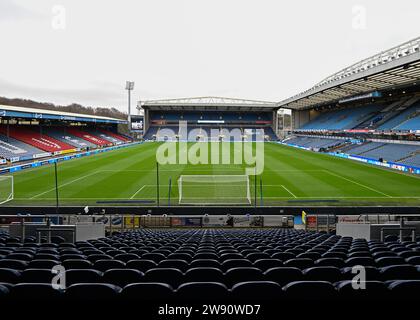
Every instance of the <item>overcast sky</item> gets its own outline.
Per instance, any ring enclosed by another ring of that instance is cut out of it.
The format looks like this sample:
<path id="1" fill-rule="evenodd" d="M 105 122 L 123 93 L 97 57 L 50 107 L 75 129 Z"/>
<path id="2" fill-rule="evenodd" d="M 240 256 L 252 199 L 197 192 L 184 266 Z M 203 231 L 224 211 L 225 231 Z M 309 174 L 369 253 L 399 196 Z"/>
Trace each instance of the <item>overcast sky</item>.
<path id="1" fill-rule="evenodd" d="M 203 96 L 220 96 L 273 101 L 279 101 L 307 89 L 331 74 L 359 60 L 414 38 L 420 35 L 420 0 L 383 1 L 379 0 L 146 0 L 0 0 L 0 96 L 26 98 L 59 104 L 79 103 L 94 106 L 111 106 L 126 110 L 125 80 L 135 81 L 134 100 Z"/>

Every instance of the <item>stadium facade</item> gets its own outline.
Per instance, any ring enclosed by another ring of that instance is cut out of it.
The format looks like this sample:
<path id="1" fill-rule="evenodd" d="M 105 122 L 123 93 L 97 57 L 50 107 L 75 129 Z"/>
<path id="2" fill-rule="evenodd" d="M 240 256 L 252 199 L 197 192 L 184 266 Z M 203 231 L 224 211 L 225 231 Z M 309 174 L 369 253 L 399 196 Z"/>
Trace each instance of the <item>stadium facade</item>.
<path id="1" fill-rule="evenodd" d="M 231 131 L 235 129 L 240 130 L 241 138 L 245 140 L 250 139 L 256 134 L 255 130 L 263 129 L 265 134 L 264 139 L 270 141 L 277 140 L 278 122 L 277 112 L 278 106 L 272 102 L 216 97 L 200 97 L 196 98 L 170 99 L 165 100 L 139 101 L 138 107 L 144 110 L 145 132 L 144 139 L 161 141 L 170 140 L 209 141 L 211 135 L 213 140 L 219 141 L 227 141 L 227 131 Z M 180 132 L 179 124 L 182 120 L 188 127 L 188 131 L 182 135 Z"/>

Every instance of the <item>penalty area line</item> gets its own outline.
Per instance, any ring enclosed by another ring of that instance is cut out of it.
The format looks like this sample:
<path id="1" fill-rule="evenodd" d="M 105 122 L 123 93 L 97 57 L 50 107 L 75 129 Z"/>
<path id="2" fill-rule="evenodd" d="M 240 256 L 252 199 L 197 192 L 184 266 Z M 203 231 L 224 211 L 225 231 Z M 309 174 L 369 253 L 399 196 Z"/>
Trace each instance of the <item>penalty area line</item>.
<path id="1" fill-rule="evenodd" d="M 294 194 L 287 188 L 283 185 L 280 186 L 284 189 L 291 195 L 295 198 L 296 198 L 298 197 Z"/>
<path id="2" fill-rule="evenodd" d="M 146 185 L 144 185 L 136 191 L 130 198 L 131 199 L 132 199 L 146 187 Z"/>
<path id="3" fill-rule="evenodd" d="M 338 174 L 330 172 L 331 171 L 325 170 L 323 170 L 327 173 L 331 175 L 342 179 L 347 181 L 365 188 L 375 192 L 383 195 L 389 198 L 393 198 L 393 197 L 385 193 L 368 186 L 367 186 L 363 184 L 347 178 Z"/>
<path id="4" fill-rule="evenodd" d="M 101 171 L 95 171 L 88 174 L 75 179 L 63 184 L 59 185 L 58 184 L 58 189 L 59 189 L 66 186 L 81 180 L 96 174 L 100 172 Z M 55 187 L 48 190 L 38 194 L 30 198 L 31 199 L 35 199 L 41 196 L 50 192 L 54 191 L 56 189 Z"/>

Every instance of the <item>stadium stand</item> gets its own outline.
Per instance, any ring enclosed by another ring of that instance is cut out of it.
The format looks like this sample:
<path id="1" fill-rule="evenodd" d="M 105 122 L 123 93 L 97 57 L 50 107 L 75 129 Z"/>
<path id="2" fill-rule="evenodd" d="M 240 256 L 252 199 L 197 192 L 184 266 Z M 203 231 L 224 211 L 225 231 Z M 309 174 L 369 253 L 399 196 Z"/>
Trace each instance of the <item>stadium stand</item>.
<path id="1" fill-rule="evenodd" d="M 201 300 L 205 288 L 205 300 L 290 300 L 348 299 L 350 294 L 354 300 L 362 297 L 369 300 L 388 298 L 405 300 L 420 279 L 420 271 L 417 265 L 420 258 L 420 242 L 375 241 L 288 229 L 242 230 L 157 229 L 129 231 L 96 240 L 67 243 L 61 238 L 52 243 L 35 243 L 33 238 L 20 245 L 20 239 L 12 238 L 6 234 L 0 234 L 0 280 L 3 292 L 0 299 L 38 300 L 52 297 L 63 300 L 99 300 L 122 297 L 128 300 L 144 299 L 169 301 L 173 299 L 180 301 Z M 363 265 L 368 269 L 367 280 L 369 284 L 367 291 L 349 290 L 349 279 L 352 275 L 351 268 L 355 263 Z M 51 279 L 53 275 L 49 267 L 60 262 L 67 267 L 68 286 L 65 290 L 51 291 Z M 79 260 L 69 259 L 69 254 L 78 256 Z M 366 294 L 380 291 L 380 296 Z M 45 259 L 46 254 L 51 255 L 55 259 Z"/>
<path id="2" fill-rule="evenodd" d="M 146 132 L 144 136 L 144 140 L 174 140 L 178 137 L 181 141 L 186 139 L 178 128 L 180 121 L 186 121 L 188 128 L 187 134 L 189 141 L 205 141 L 210 135 L 210 131 L 214 130 L 218 132 L 212 138 L 213 141 L 230 140 L 238 140 L 243 138 L 239 137 L 228 139 L 226 130 L 231 131 L 231 130 L 240 131 L 244 140 L 251 140 L 255 139 L 255 134 L 251 131 L 255 129 L 264 129 L 265 133 L 264 139 L 267 141 L 274 141 L 278 140 L 275 124 L 277 121 L 277 115 L 275 103 L 260 101 L 254 101 L 215 97 L 203 97 L 199 98 L 156 100 L 142 102 L 142 108 L 144 109 L 146 122 Z M 168 134 L 169 131 L 164 129 L 170 129 L 175 132 Z"/>
<path id="3" fill-rule="evenodd" d="M 347 129 L 351 129 L 356 127 L 362 123 L 373 117 L 384 106 L 376 105 L 370 105 L 370 106 L 359 108 L 349 108 L 337 110 L 323 112 L 317 117 L 313 120 L 301 127 L 300 129 L 305 130 L 332 130 L 336 129 L 342 130 Z"/>
<path id="4" fill-rule="evenodd" d="M 105 146 L 109 146 L 129 143 L 133 141 L 131 137 L 118 134 L 118 124 L 123 124 L 127 121 L 114 118 L 58 111 L 24 107 L 20 106 L 0 105 L 1 114 L 0 135 L 0 164 L 4 166 L 6 171 L 11 170 L 19 170 L 18 167 L 11 169 L 10 164 L 25 161 L 34 160 L 47 157 L 58 156 L 62 154 L 78 152 Z M 82 132 L 84 129 L 96 131 L 92 134 Z M 83 128 L 74 125 L 75 123 L 84 124 Z M 140 138 L 137 132 L 136 137 Z"/>
<path id="5" fill-rule="evenodd" d="M 350 153 L 354 155 L 360 155 L 364 153 L 381 147 L 385 145 L 385 143 L 371 142 L 368 141 L 361 144 L 353 144 L 341 149 L 342 152 Z"/>
<path id="6" fill-rule="evenodd" d="M 409 104 L 413 101 L 412 99 L 408 104 L 404 103 L 398 108 L 394 112 L 390 112 L 390 114 L 388 118 L 389 120 L 384 123 L 377 128 L 379 130 L 394 130 L 392 129 L 402 130 L 401 128 L 399 129 L 397 128 L 401 125 L 409 119 L 410 119 L 410 116 L 414 114 L 418 108 L 419 107 L 419 103 L 415 103 L 414 105 Z M 418 99 L 417 97 L 415 101 L 419 100 Z"/>
<path id="7" fill-rule="evenodd" d="M 285 140 L 287 143 L 310 148 L 329 148 L 338 146 L 344 143 L 345 141 L 346 140 L 323 138 L 314 137 L 302 136 L 298 136 Z"/>
<path id="8" fill-rule="evenodd" d="M 338 151 L 353 155 L 356 155 L 377 160 L 381 158 L 386 161 L 397 162 L 414 165 L 414 164 L 418 163 L 418 154 L 420 151 L 420 144 L 388 143 L 372 142 L 368 141 L 360 144 L 358 143 L 346 143 L 346 140 L 340 139 L 312 137 L 308 136 L 297 136 L 283 140 L 284 143 L 296 145 L 303 147 L 320 149 L 321 148 L 334 148 Z"/>
<path id="9" fill-rule="evenodd" d="M 95 148 L 98 146 L 88 141 L 75 136 L 67 132 L 66 128 L 62 127 L 43 127 L 43 132 L 56 139 L 79 148 Z"/>
<path id="10" fill-rule="evenodd" d="M 32 146 L 10 137 L 8 139 L 5 135 L 0 135 L 0 156 L 8 160 L 19 158 L 20 160 L 31 159 L 34 155 L 43 153 L 43 151 Z"/>
<path id="11" fill-rule="evenodd" d="M 416 129 L 420 128 L 420 114 L 418 111 L 414 114 L 416 115 L 411 115 L 409 119 L 401 123 L 401 124 L 394 128 L 396 130 L 418 130 Z"/>
<path id="12" fill-rule="evenodd" d="M 72 128 L 68 128 L 68 132 L 73 135 L 77 137 L 81 138 L 94 144 L 98 146 L 107 146 L 112 144 L 111 142 L 107 140 L 90 133 L 74 127 L 70 127 Z"/>
<path id="13" fill-rule="evenodd" d="M 278 138 L 274 131 L 271 127 L 266 127 L 268 128 L 264 128 L 264 131 L 265 135 L 269 138 L 266 140 L 270 141 L 274 141 L 278 140 Z"/>
<path id="14" fill-rule="evenodd" d="M 389 143 L 385 144 L 380 144 L 376 147 L 363 152 L 357 154 L 359 155 L 373 159 L 377 159 L 381 158 L 389 161 L 398 162 L 402 159 L 407 157 L 414 152 L 420 150 L 420 145 L 398 144 Z M 351 153 L 351 148 L 350 151 Z"/>
<path id="15" fill-rule="evenodd" d="M 153 140 L 156 136 L 158 132 L 159 128 L 159 126 L 150 126 L 147 131 L 144 135 L 143 138 L 146 140 Z"/>
<path id="16" fill-rule="evenodd" d="M 229 112 L 227 111 L 223 112 L 217 111 L 211 112 L 207 111 L 197 112 L 190 112 L 182 111 L 178 112 L 164 111 L 155 112 L 157 111 L 151 113 L 151 121 L 159 121 L 163 120 L 172 121 L 178 121 L 183 120 L 188 121 L 195 122 L 199 120 L 224 120 L 225 123 L 234 122 L 238 123 L 243 122 L 272 121 L 270 113 L 239 112 Z"/>
<path id="17" fill-rule="evenodd" d="M 420 167 L 420 154 L 417 152 L 416 154 L 400 161 L 402 163 L 413 166 Z"/>
<path id="18" fill-rule="evenodd" d="M 391 104 L 387 106 L 373 104 L 361 107 L 324 111 L 314 119 L 302 126 L 299 130 L 334 130 L 357 129 L 384 130 L 393 130 L 397 131 L 410 130 L 417 130 L 420 126 L 419 110 L 420 106 L 418 100 L 420 98 L 416 97 L 411 99 L 404 99 Z"/>
<path id="19" fill-rule="evenodd" d="M 258 127 L 254 128 L 247 127 L 225 126 L 188 126 L 187 130 L 187 134 L 189 141 L 196 141 L 206 139 L 210 139 L 213 141 L 219 141 L 219 138 L 229 136 L 235 130 L 239 130 L 247 141 L 255 140 L 255 131 L 252 133 L 246 133 L 247 130 L 263 129 L 264 131 L 266 141 L 275 141 L 279 139 L 271 127 L 266 127 L 262 128 Z M 145 140 L 160 140 L 158 141 L 168 140 L 175 141 L 177 136 L 182 140 L 184 137 L 180 134 L 178 125 L 167 125 L 165 126 L 150 126 L 144 137 Z M 234 140 L 231 136 L 230 140 Z"/>
<path id="20" fill-rule="evenodd" d="M 120 144 L 124 143 L 124 140 L 119 139 L 113 136 L 103 132 L 102 130 L 88 130 L 87 132 L 93 135 L 101 138 L 102 140 L 111 142 L 113 144 Z"/>
<path id="21" fill-rule="evenodd" d="M 41 134 L 32 130 L 28 127 L 22 126 L 9 126 L 9 130 L 7 130 L 6 126 L 2 125 L 0 128 L 0 132 L 5 135 L 9 134 L 9 136 L 15 139 L 31 145 L 39 149 L 49 152 L 54 152 L 66 150 L 74 149 L 74 146 L 55 139 L 43 134 Z"/>
<path id="22" fill-rule="evenodd" d="M 100 131 L 110 137 L 116 138 L 117 139 L 121 141 L 126 143 L 132 141 L 132 139 L 129 139 L 129 138 L 111 131 L 107 130 L 105 130 L 101 129 Z"/>
<path id="23" fill-rule="evenodd" d="M 158 130 L 155 135 L 156 140 L 162 141 L 167 140 L 171 141 L 175 141 L 178 135 L 181 140 L 187 139 L 187 137 L 184 137 L 180 134 L 178 125 L 168 125 L 164 126 L 160 126 Z M 188 134 L 192 128 L 188 128 Z"/>

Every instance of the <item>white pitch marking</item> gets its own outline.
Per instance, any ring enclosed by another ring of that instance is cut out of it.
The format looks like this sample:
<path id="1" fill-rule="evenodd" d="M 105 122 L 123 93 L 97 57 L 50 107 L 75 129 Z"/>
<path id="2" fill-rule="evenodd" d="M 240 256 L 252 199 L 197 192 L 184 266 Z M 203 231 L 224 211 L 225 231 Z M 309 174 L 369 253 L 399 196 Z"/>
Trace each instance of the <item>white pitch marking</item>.
<path id="1" fill-rule="evenodd" d="M 295 198 L 297 198 L 297 196 L 295 195 L 288 189 L 283 185 L 280 186 L 282 187 L 290 194 Z"/>
<path id="2" fill-rule="evenodd" d="M 343 199 L 384 199 L 389 198 L 384 196 L 379 196 L 375 197 L 371 196 L 364 197 L 356 196 L 350 197 L 352 196 L 299 196 L 298 199 L 316 199 L 320 200 Z M 62 200 L 127 200 L 127 198 L 101 198 L 96 197 L 92 198 L 59 198 Z M 415 196 L 393 196 L 392 199 L 413 199 L 420 200 L 420 198 Z M 275 197 L 264 197 L 264 199 L 290 199 L 293 197 L 287 196 L 279 196 Z M 15 201 L 31 200 L 31 198 L 14 198 Z M 39 200 L 55 200 L 55 198 L 43 198 Z M 149 196 L 144 199 L 155 199 Z M 161 197 L 161 199 L 168 199 L 168 197 Z M 149 187 L 149 185 L 145 185 L 145 187 Z M 199 199 L 203 197 L 195 197 Z M 241 196 L 236 198 L 242 198 Z M 233 198 L 235 197 L 230 197 Z"/>
<path id="3" fill-rule="evenodd" d="M 345 180 L 350 182 L 354 184 L 356 184 L 360 186 L 368 189 L 375 192 L 383 195 L 390 198 L 394 198 L 393 197 L 385 193 L 370 187 L 355 181 L 342 176 L 331 172 L 327 170 L 323 170 L 328 173 L 330 173 L 329 174 Z"/>
<path id="4" fill-rule="evenodd" d="M 136 191 L 130 198 L 131 199 L 133 199 L 138 193 L 142 191 L 145 186 L 146 188 L 146 185 L 144 185 Z"/>
<path id="5" fill-rule="evenodd" d="M 68 185 L 78 181 L 86 178 L 93 175 L 101 171 L 96 171 L 78 178 L 70 181 L 66 183 L 59 185 L 58 188 L 60 188 Z M 30 199 L 34 199 L 45 194 L 55 190 L 56 189 L 55 187 L 43 192 L 38 194 L 30 198 Z"/>

